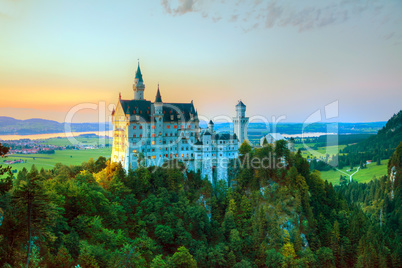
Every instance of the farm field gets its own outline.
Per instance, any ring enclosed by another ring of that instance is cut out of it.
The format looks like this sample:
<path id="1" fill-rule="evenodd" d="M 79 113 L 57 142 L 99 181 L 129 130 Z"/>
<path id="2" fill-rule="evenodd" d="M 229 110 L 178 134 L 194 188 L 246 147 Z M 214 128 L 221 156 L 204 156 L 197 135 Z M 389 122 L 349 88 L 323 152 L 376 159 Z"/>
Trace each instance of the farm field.
<path id="1" fill-rule="evenodd" d="M 360 183 L 370 182 L 374 176 L 378 178 L 387 174 L 387 169 L 388 159 L 381 160 L 381 165 L 377 166 L 376 163 L 368 164 L 366 169 L 360 169 L 357 173 L 353 175 L 352 179 Z M 344 173 L 336 170 L 324 171 L 321 172 L 321 178 L 330 182 L 334 185 L 339 183 L 340 175 L 345 176 L 345 172 L 350 175 L 355 172 L 357 168 L 354 168 L 352 171 L 348 172 L 349 167 L 345 167 L 341 169 Z M 349 180 L 349 176 L 345 179 Z"/>
<path id="2" fill-rule="evenodd" d="M 325 158 L 326 154 L 329 154 L 330 157 L 339 153 L 339 150 L 343 149 L 347 146 L 345 145 L 340 145 L 336 146 L 336 145 L 324 147 L 318 147 L 317 149 L 313 149 L 314 143 L 309 143 L 311 144 L 305 144 L 308 146 L 313 150 L 311 152 L 307 151 L 302 151 L 302 155 L 307 158 L 310 158 L 315 156 L 317 158 Z M 304 148 L 302 143 L 297 145 L 299 146 L 295 146 L 296 151 L 297 150 L 300 148 Z"/>
<path id="3" fill-rule="evenodd" d="M 59 138 L 51 138 L 43 140 L 44 145 L 45 144 L 59 146 L 78 145 L 89 146 L 93 145 L 106 144 L 111 144 L 112 142 L 111 138 L 107 138 L 105 139 L 98 137 L 78 137 L 67 139 L 69 138 L 63 138 L 57 137 Z"/>
<path id="4" fill-rule="evenodd" d="M 112 149 L 113 148 L 109 147 L 97 149 L 79 150 L 56 150 L 54 154 L 46 155 L 48 154 L 16 154 L 8 156 L 1 160 L 16 160 L 21 159 L 26 160 L 26 163 L 11 164 L 13 170 L 21 171 L 25 166 L 29 171 L 33 163 L 39 171 L 41 168 L 48 169 L 52 169 L 56 163 L 61 163 L 65 165 L 79 165 L 83 162 L 85 162 L 92 158 L 96 161 L 100 155 L 110 159 Z"/>

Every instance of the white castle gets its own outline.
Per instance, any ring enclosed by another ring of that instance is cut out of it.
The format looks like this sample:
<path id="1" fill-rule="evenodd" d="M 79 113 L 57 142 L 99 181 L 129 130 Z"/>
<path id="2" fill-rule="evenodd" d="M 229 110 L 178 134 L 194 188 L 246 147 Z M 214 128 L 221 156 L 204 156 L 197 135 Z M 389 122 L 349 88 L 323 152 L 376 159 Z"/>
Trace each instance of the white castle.
<path id="1" fill-rule="evenodd" d="M 218 179 L 228 180 L 229 163 L 238 158 L 238 148 L 245 138 L 249 119 L 245 116 L 246 107 L 240 100 L 236 107 L 236 117 L 233 118 L 234 134 L 218 133 L 214 130 L 214 123 L 210 121 L 207 129 L 200 129 L 197 110 L 194 108 L 193 101 L 189 103 L 163 103 L 158 84 L 155 102 L 143 99 L 145 87 L 139 64 L 137 70 L 133 86 L 134 94 L 134 100 L 122 100 L 120 94 L 116 109 L 112 111 L 113 134 L 113 148 L 111 158 L 113 162 L 120 162 L 125 170 L 135 169 L 140 165 L 147 167 L 152 166 L 160 166 L 172 160 L 178 160 L 184 163 L 188 170 L 200 171 L 203 178 L 207 176 L 209 180 Z"/>

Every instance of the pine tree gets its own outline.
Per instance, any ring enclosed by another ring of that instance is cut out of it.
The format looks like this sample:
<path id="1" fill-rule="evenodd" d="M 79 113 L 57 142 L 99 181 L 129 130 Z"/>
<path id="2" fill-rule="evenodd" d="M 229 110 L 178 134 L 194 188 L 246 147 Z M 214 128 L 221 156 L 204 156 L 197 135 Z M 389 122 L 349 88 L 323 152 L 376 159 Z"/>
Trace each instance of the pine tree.
<path id="1" fill-rule="evenodd" d="M 30 256 L 33 243 L 33 236 L 38 234 L 40 232 L 42 236 L 50 242 L 55 238 L 49 229 L 54 223 L 55 213 L 53 209 L 48 202 L 48 197 L 43 188 L 42 183 L 39 178 L 39 174 L 35 166 L 33 165 L 31 170 L 28 174 L 26 180 L 20 181 L 19 187 L 14 191 L 13 196 L 15 207 L 21 209 L 19 216 L 22 224 L 26 225 L 28 240 L 27 250 L 26 267 L 29 267 Z"/>

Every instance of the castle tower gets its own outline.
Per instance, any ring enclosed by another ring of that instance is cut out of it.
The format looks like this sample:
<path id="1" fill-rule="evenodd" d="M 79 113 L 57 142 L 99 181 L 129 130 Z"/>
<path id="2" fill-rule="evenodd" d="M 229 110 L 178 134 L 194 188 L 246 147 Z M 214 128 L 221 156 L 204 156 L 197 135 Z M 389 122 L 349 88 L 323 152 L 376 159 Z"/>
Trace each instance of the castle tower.
<path id="1" fill-rule="evenodd" d="M 211 119 L 208 124 L 208 129 L 211 134 L 215 133 L 214 132 L 214 124 Z"/>
<path id="2" fill-rule="evenodd" d="M 247 136 L 247 129 L 249 118 L 245 116 L 246 106 L 242 101 L 238 101 L 240 102 L 236 105 L 236 117 L 233 118 L 234 132 L 236 135 L 238 139 L 240 144 L 244 141 Z"/>
<path id="3" fill-rule="evenodd" d="M 160 136 L 163 131 L 163 104 L 162 99 L 159 88 L 159 83 L 158 86 L 157 93 L 156 95 L 154 104 L 154 108 L 155 126 L 155 136 Z"/>
<path id="4" fill-rule="evenodd" d="M 134 82 L 133 86 L 134 94 L 134 99 L 137 100 L 144 100 L 144 95 L 145 85 L 144 85 L 142 76 L 139 63 L 138 64 L 138 65 Z"/>
<path id="5" fill-rule="evenodd" d="M 156 95 L 154 104 L 155 110 L 155 116 L 162 116 L 163 114 L 163 110 L 162 112 L 163 106 L 162 98 L 160 93 L 159 84 L 158 85 L 157 93 Z"/>

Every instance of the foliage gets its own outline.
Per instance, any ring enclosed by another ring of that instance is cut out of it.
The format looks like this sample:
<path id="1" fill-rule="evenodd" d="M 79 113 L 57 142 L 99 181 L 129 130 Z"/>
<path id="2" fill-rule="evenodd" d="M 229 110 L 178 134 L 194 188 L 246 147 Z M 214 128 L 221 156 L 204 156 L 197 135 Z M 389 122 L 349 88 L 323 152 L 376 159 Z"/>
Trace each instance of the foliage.
<path id="1" fill-rule="evenodd" d="M 3 220 L 0 230 L 0 266 L 23 267 L 29 258 L 29 267 L 252 267 L 366 267 L 373 263 L 375 267 L 401 267 L 401 238 L 399 225 L 401 221 L 400 184 L 402 145 L 398 147 L 388 166 L 389 174 L 396 171 L 393 183 L 388 176 L 367 184 L 347 183 L 335 188 L 329 183 L 322 180 L 318 171 L 310 172 L 309 164 L 300 153 L 292 153 L 281 143 L 257 148 L 242 145 L 244 165 L 238 166 L 229 186 L 224 180 L 213 183 L 201 177 L 200 173 L 188 172 L 182 169 L 155 167 L 130 170 L 127 174 L 120 164 L 112 163 L 104 158 L 88 161 L 78 166 L 69 166 L 58 164 L 51 170 L 23 169 L 0 197 Z M 260 160 L 270 160 L 272 165 L 264 167 L 251 165 L 251 156 Z"/>

